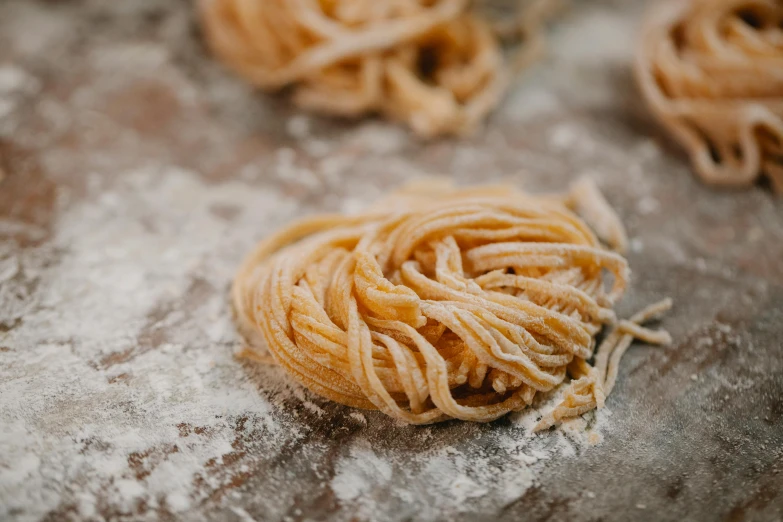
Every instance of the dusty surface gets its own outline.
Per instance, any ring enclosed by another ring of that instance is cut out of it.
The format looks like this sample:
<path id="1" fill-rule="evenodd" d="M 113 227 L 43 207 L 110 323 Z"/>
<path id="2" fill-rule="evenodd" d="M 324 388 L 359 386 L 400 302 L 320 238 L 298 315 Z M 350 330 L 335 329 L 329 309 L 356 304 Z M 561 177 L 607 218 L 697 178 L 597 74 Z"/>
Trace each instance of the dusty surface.
<path id="1" fill-rule="evenodd" d="M 402 129 L 373 120 L 358 124 L 295 116 L 281 99 L 260 97 L 206 58 L 186 1 L 3 1 L 0 5 L 0 207 L 0 520 L 428 520 L 563 520 L 780 520 L 783 510 L 783 207 L 761 188 L 734 194 L 708 190 L 692 179 L 681 153 L 649 122 L 627 70 L 639 2 L 585 1 L 556 27 L 550 57 L 524 76 L 483 133 L 469 140 L 416 144 Z M 591 173 L 629 224 L 635 285 L 622 306 L 623 313 L 670 294 L 677 309 L 663 323 L 677 341 L 668 348 L 633 347 L 625 359 L 617 388 L 603 413 L 586 418 L 588 436 L 564 430 L 527 438 L 531 415 L 515 415 L 489 425 L 454 423 L 431 427 L 403 427 L 380 415 L 333 406 L 294 386 L 277 369 L 239 361 L 232 356 L 239 343 L 230 319 L 226 290 L 241 256 L 269 231 L 293 217 L 318 211 L 353 210 L 405 179 L 440 172 L 464 183 L 504 179 L 535 190 L 559 189 L 580 174 Z"/>

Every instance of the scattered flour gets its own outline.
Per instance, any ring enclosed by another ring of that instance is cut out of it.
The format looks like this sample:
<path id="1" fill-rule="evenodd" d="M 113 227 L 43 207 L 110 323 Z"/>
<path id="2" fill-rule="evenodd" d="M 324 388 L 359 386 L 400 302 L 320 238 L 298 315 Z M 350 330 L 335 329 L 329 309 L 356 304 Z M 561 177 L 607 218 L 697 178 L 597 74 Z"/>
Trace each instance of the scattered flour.
<path id="1" fill-rule="evenodd" d="M 289 118 L 286 124 L 286 130 L 291 137 L 299 139 L 305 139 L 310 133 L 310 118 L 307 116 L 302 114 L 298 114 Z"/>
<path id="2" fill-rule="evenodd" d="M 0 66 L 0 95 L 6 95 L 24 92 L 35 92 L 39 90 L 40 86 L 40 82 L 21 68 L 11 65 Z"/>
<path id="3" fill-rule="evenodd" d="M 656 213 L 660 210 L 660 202 L 656 198 L 650 197 L 644 197 L 638 202 L 637 206 L 637 210 L 640 215 L 644 216 Z"/>
<path id="4" fill-rule="evenodd" d="M 351 447 L 348 457 L 339 461 L 336 466 L 335 475 L 331 482 L 332 489 L 337 497 L 344 502 L 360 499 L 361 503 L 366 503 L 368 495 L 374 488 L 388 484 L 392 476 L 392 468 L 389 462 L 378 457 L 366 441 L 360 441 Z"/>
<path id="5" fill-rule="evenodd" d="M 573 457 L 590 447 L 602 443 L 602 431 L 607 425 L 611 412 L 606 408 L 567 422 L 556 430 L 532 435 L 531 430 L 545 410 L 563 397 L 564 385 L 536 403 L 535 407 L 510 415 L 513 428 L 500 431 L 488 431 L 475 442 L 465 444 L 457 448 L 451 445 L 436 445 L 430 449 L 399 453 L 371 443 L 370 439 L 358 438 L 338 462 L 330 486 L 343 505 L 363 519 L 375 513 L 396 512 L 400 519 L 426 520 L 436 517 L 447 517 L 462 513 L 480 513 L 495 512 L 518 499 L 534 484 L 537 472 L 551 460 Z M 395 486 L 391 491 L 396 499 L 387 498 L 388 484 L 393 479 Z M 422 439 L 431 440 L 431 431 Z M 403 505 L 410 509 L 410 517 L 404 510 Z M 475 425 L 466 425 L 468 430 L 475 429 Z"/>
<path id="6" fill-rule="evenodd" d="M 20 116 L 14 117 L 17 110 L 25 100 L 32 99 L 40 89 L 40 81 L 22 68 L 12 65 L 0 65 L 0 137 L 7 135 L 12 136 L 17 127 Z M 0 179 L 2 179 L 2 172 L 0 172 Z"/>
<path id="7" fill-rule="evenodd" d="M 359 422 L 364 423 L 362 424 L 367 424 L 367 420 L 365 416 L 362 414 L 358 412 L 353 412 L 349 414 L 351 415 L 350 416 Z"/>
<path id="8" fill-rule="evenodd" d="M 256 522 L 254 518 L 248 513 L 244 509 L 237 507 L 230 507 L 231 511 L 238 516 L 241 522 Z"/>
<path id="9" fill-rule="evenodd" d="M 321 185 L 321 181 L 310 169 L 302 167 L 297 164 L 296 154 L 294 150 L 289 148 L 282 148 L 277 151 L 275 165 L 274 163 L 273 170 L 279 180 L 288 183 L 292 183 L 303 186 L 311 190 L 318 189 Z"/>
<path id="10" fill-rule="evenodd" d="M 343 138 L 344 146 L 357 148 L 363 151 L 367 151 L 373 154 L 382 155 L 397 153 L 410 141 L 410 137 L 407 131 L 400 126 L 390 125 L 383 123 L 369 121 L 358 125 L 356 129 Z"/>
<path id="11" fill-rule="evenodd" d="M 232 427 L 244 416 L 245 430 L 263 430 L 265 445 L 272 449 L 299 436 L 283 428 L 283 419 L 232 358 L 230 346 L 238 340 L 226 308 L 225 286 L 233 274 L 238 260 L 265 228 L 290 215 L 297 206 L 276 191 L 253 189 L 235 182 L 212 186 L 201 183 L 193 173 L 174 168 L 153 168 L 128 173 L 115 188 L 103 188 L 84 203 L 66 210 L 57 222 L 53 244 L 62 254 L 57 263 L 41 269 L 39 256 L 51 256 L 51 249 L 24 251 L 23 256 L 2 262 L 2 278 L 20 278 L 37 286 L 35 312 L 29 306 L 2 310 L 24 317 L 22 325 L 1 336 L 0 345 L 9 346 L 0 369 L 0 513 L 26 508 L 23 520 L 33 520 L 62 503 L 73 502 L 85 518 L 99 511 L 98 500 L 124 512 L 134 512 L 142 500 L 151 509 L 162 504 L 175 513 L 188 510 L 205 492 L 193 485 L 195 476 L 214 486 L 230 478 L 228 473 L 204 476 L 206 462 L 232 453 L 236 435 Z M 210 210 L 217 205 L 240 205 L 242 209 L 231 224 Z"/>
<path id="12" fill-rule="evenodd" d="M 633 27 L 622 14 L 613 12 L 609 10 L 587 10 L 576 22 L 557 30 L 555 36 L 557 43 L 552 48 L 556 59 L 573 63 L 582 64 L 599 61 L 625 61 L 632 56 L 633 44 L 636 40 Z"/>

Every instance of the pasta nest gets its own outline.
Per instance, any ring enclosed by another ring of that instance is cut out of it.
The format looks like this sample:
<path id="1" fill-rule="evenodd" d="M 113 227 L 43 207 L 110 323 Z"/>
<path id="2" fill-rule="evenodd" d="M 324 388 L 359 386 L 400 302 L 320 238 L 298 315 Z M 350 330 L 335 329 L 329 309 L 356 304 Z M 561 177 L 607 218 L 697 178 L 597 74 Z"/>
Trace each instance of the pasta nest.
<path id="1" fill-rule="evenodd" d="M 742 186 L 751 184 L 764 173 L 778 193 L 783 193 L 783 4 L 778 0 L 691 0 L 662 2 L 653 7 L 647 18 L 636 60 L 636 74 L 644 96 L 655 115 L 687 150 L 696 171 L 704 181 L 714 185 Z"/>
<path id="2" fill-rule="evenodd" d="M 491 111 L 507 88 L 509 76 L 498 37 L 485 19 L 469 11 L 467 0 L 202 0 L 200 4 L 207 39 L 218 56 L 241 75 L 262 89 L 275 90 L 290 86 L 293 91 L 293 100 L 300 107 L 334 115 L 356 116 L 377 112 L 406 123 L 418 134 L 424 137 L 469 132 Z M 519 57 L 518 65 L 522 66 L 541 50 L 540 24 L 551 4 L 551 0 L 535 0 L 529 11 L 511 30 L 526 40 L 525 52 Z"/>
<path id="3" fill-rule="evenodd" d="M 669 342 L 668 334 L 649 330 L 638 325 L 671 306 L 666 300 L 627 321 L 617 321 L 613 307 L 628 285 L 628 264 L 620 254 L 605 247 L 580 215 L 613 247 L 622 251 L 626 242 L 622 224 L 592 183 L 583 179 L 567 195 L 533 196 L 509 187 L 454 188 L 446 184 L 430 182 L 411 185 L 375 205 L 371 211 L 354 216 L 330 215 L 305 219 L 286 228 L 261 243 L 240 268 L 232 291 L 240 329 L 252 344 L 248 354 L 257 354 L 264 343 L 275 359 L 295 379 L 319 395 L 348 406 L 380 410 L 404 422 L 422 424 L 453 418 L 486 422 L 529 405 L 537 393 L 546 392 L 572 378 L 564 401 L 538 423 L 541 429 L 601 405 L 614 384 L 620 357 L 635 336 L 656 344 Z M 611 325 L 611 331 L 596 353 L 595 338 L 604 325 Z"/>

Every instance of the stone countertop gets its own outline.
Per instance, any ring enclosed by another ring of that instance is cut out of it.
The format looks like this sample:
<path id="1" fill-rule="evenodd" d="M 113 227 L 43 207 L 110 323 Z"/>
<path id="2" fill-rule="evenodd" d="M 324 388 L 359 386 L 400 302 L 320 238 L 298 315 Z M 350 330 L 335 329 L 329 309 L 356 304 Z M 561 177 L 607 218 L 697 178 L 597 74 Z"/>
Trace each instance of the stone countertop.
<path id="1" fill-rule="evenodd" d="M 371 119 L 356 123 L 298 115 L 282 98 L 259 95 L 208 58 L 188 1 L 6 0 L 0 4 L 0 352 L 0 519 L 7 520 L 636 520 L 780 520 L 783 510 L 783 205 L 762 188 L 733 193 L 708 189 L 693 180 L 685 158 L 648 117 L 629 72 L 634 30 L 644 3 L 603 0 L 577 3 L 553 29 L 548 57 L 522 76 L 486 128 L 472 138 L 419 143 L 398 126 Z M 227 292 L 239 260 L 261 237 L 295 217 L 321 211 L 355 210 L 405 180 L 431 174 L 447 174 L 461 184 L 505 180 L 535 191 L 561 189 L 580 174 L 591 174 L 627 223 L 631 239 L 632 288 L 619 309 L 623 315 L 664 296 L 674 297 L 676 307 L 661 323 L 676 339 L 668 348 L 635 345 L 625 357 L 615 391 L 602 412 L 541 436 L 526 436 L 531 413 L 516 414 L 487 425 L 453 422 L 427 427 L 402 426 L 380 414 L 335 406 L 295 386 L 279 369 L 235 358 L 240 343 L 231 321 Z"/>

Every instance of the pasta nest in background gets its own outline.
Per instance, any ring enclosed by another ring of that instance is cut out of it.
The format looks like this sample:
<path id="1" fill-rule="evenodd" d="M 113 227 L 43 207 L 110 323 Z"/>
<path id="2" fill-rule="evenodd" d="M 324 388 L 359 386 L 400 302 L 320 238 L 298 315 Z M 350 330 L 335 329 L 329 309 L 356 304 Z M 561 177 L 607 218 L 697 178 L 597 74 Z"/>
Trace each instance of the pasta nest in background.
<path id="1" fill-rule="evenodd" d="M 352 116 L 379 113 L 404 122 L 422 137 L 462 133 L 472 130 L 498 103 L 509 82 L 509 71 L 502 52 L 499 33 L 526 40 L 513 67 L 522 67 L 542 50 L 541 21 L 553 4 L 552 0 L 534 0 L 522 16 L 495 31 L 486 20 L 470 11 L 466 0 L 201 0 L 200 9 L 207 38 L 217 56 L 249 81 L 266 91 L 292 87 L 294 102 L 300 107 L 333 115 Z"/>
<path id="2" fill-rule="evenodd" d="M 538 430 L 601 406 L 613 387 L 620 358 L 635 337 L 658 344 L 669 342 L 668 334 L 643 328 L 640 324 L 669 308 L 670 301 L 663 302 L 626 321 L 618 321 L 612 308 L 628 285 L 629 271 L 624 256 L 603 246 L 596 233 L 614 249 L 623 251 L 627 240 L 621 223 L 591 181 L 582 180 L 566 195 L 534 196 L 509 187 L 476 187 L 462 190 L 436 182 L 414 184 L 380 202 L 365 214 L 317 216 L 295 223 L 262 242 L 246 260 L 235 279 L 233 298 L 239 326 L 253 347 L 248 354 L 256 354 L 264 343 L 275 359 L 293 378 L 319 395 L 349 406 L 379 410 L 408 423 L 423 424 L 452 418 L 486 422 L 530 405 L 537 393 L 550 391 L 571 377 L 564 401 L 540 420 Z M 607 324 L 611 330 L 597 351 L 595 337 Z"/>
<path id="3" fill-rule="evenodd" d="M 662 2 L 652 8 L 647 18 L 636 60 L 636 74 L 644 96 L 655 115 L 687 150 L 696 171 L 704 181 L 715 185 L 742 186 L 751 184 L 763 174 L 769 177 L 775 190 L 783 194 L 783 3 L 778 0 L 691 0 Z"/>

